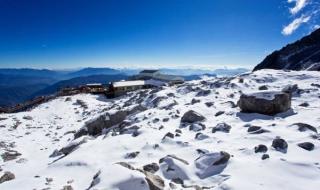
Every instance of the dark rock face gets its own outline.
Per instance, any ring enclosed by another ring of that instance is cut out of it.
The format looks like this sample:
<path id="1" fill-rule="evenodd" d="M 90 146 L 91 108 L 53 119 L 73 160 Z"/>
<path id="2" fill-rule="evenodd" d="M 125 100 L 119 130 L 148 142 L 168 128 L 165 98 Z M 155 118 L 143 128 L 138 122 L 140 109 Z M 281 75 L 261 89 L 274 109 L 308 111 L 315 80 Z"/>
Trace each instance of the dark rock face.
<path id="1" fill-rule="evenodd" d="M 242 94 L 240 97 L 238 104 L 242 112 L 251 113 L 258 113 L 268 115 L 274 115 L 278 113 L 284 112 L 290 109 L 291 107 L 291 95 L 287 93 L 283 92 L 257 92 L 259 93 L 249 94 L 250 95 Z"/>
<path id="2" fill-rule="evenodd" d="M 181 122 L 186 123 L 191 123 L 200 122 L 206 119 L 205 118 L 205 117 L 198 113 L 192 110 L 191 110 L 187 112 L 186 112 L 181 119 Z"/>
<path id="3" fill-rule="evenodd" d="M 288 145 L 286 141 L 285 140 L 280 138 L 275 138 L 277 139 L 274 139 L 272 143 L 272 147 L 276 149 L 278 151 L 285 153 L 287 152 Z"/>
<path id="4" fill-rule="evenodd" d="M 277 69 L 300 70 L 309 70 L 320 71 L 320 29 L 317 29 L 316 31 L 292 44 L 290 44 L 280 50 L 276 51 L 269 55 L 259 64 L 254 68 L 254 71 L 262 69 Z"/>
<path id="5" fill-rule="evenodd" d="M 314 149 L 314 144 L 310 142 L 302 142 L 304 143 L 299 143 L 298 146 L 306 150 L 311 151 Z"/>

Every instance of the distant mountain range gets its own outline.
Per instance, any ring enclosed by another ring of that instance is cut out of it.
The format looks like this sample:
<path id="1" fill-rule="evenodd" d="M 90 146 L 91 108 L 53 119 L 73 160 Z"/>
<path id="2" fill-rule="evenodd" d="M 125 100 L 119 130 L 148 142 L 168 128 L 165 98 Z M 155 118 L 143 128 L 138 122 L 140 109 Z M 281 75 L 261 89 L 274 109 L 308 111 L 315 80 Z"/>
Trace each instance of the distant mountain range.
<path id="1" fill-rule="evenodd" d="M 310 34 L 295 42 L 284 47 L 280 50 L 278 50 L 269 55 L 259 64 L 253 70 L 268 69 L 276 69 L 299 70 L 307 70 L 320 71 L 320 29 L 317 30 Z"/>
<path id="2" fill-rule="evenodd" d="M 129 76 L 139 73 L 142 69 L 123 69 L 101 68 L 87 68 L 71 71 L 62 71 L 43 69 L 31 69 L 27 68 L 21 69 L 12 69 L 0 69 L 0 106 L 5 107 L 14 105 L 42 95 L 46 95 L 55 93 L 61 89 L 66 87 L 70 87 L 82 85 L 90 83 L 102 83 L 106 84 L 112 81 L 116 81 L 125 79 Z M 232 75 L 249 71 L 245 69 L 232 69 L 212 70 L 190 69 L 159 69 L 163 73 L 184 76 L 186 80 L 192 80 L 199 79 L 204 74 L 212 76 L 219 75 Z"/>

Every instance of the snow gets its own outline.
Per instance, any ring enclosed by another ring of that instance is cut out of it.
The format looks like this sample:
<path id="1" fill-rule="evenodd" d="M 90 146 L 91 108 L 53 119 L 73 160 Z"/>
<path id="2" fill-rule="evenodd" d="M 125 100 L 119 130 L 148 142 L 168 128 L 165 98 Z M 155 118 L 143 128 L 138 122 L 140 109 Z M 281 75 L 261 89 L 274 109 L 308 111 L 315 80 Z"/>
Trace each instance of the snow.
<path id="1" fill-rule="evenodd" d="M 113 82 L 113 86 L 115 87 L 119 87 L 134 86 L 138 86 L 145 85 L 145 81 L 143 80 L 134 80 L 132 81 L 125 81 Z"/>
<path id="2" fill-rule="evenodd" d="M 219 78 L 206 78 L 205 85 L 200 81 L 192 81 L 178 86 L 164 87 L 160 91 L 153 94 L 153 98 L 165 96 L 170 93 L 175 94 L 161 100 L 158 107 L 149 107 L 146 111 L 131 115 L 127 119 L 135 122 L 129 126 L 139 126 L 139 135 L 134 137 L 129 133 L 114 135 L 110 133 L 104 134 L 94 137 L 84 136 L 74 140 L 73 133 L 85 125 L 89 121 L 106 112 L 114 112 L 121 109 L 129 100 L 141 91 L 134 92 L 129 95 L 110 100 L 98 95 L 79 94 L 71 97 L 72 101 L 65 101 L 67 97 L 60 97 L 37 107 L 30 111 L 11 114 L 1 114 L 0 118 L 8 118 L 0 121 L 0 141 L 0 155 L 7 150 L 15 150 L 22 154 L 16 159 L 5 162 L 0 158 L 0 177 L 6 171 L 14 172 L 16 179 L 0 184 L 0 190 L 25 189 L 40 189 L 49 188 L 58 190 L 69 184 L 76 190 L 81 190 L 89 188 L 95 175 L 99 173 L 94 182 L 92 189 L 125 190 L 149 190 L 147 182 L 143 173 L 120 166 L 118 162 L 126 162 L 138 169 L 153 162 L 159 164 L 160 168 L 155 174 L 161 177 L 165 182 L 165 189 L 170 189 L 169 184 L 174 177 L 182 178 L 185 186 L 196 185 L 213 189 L 227 189 L 246 190 L 250 189 L 269 190 L 287 190 L 316 189 L 320 186 L 320 141 L 311 137 L 319 134 L 308 130 L 302 133 L 292 124 L 300 122 L 309 124 L 320 130 L 320 89 L 310 84 L 320 84 L 320 73 L 309 71 L 287 71 L 261 70 L 256 72 L 230 78 L 230 83 L 217 88 L 209 86 L 215 82 L 219 82 Z M 288 84 L 295 84 L 306 92 L 292 97 L 292 111 L 272 116 L 268 116 L 252 113 L 240 113 L 239 107 L 232 107 L 230 101 L 236 103 L 242 93 L 256 93 L 260 85 L 268 85 L 268 91 L 279 91 Z M 207 118 L 202 123 L 207 127 L 203 130 L 189 130 L 189 126 L 182 126 L 180 120 L 183 114 L 189 110 L 193 110 Z M 86 143 L 82 144 L 67 156 L 50 158 L 49 156 L 56 150 L 75 144 L 86 138 Z M 278 136 L 286 140 L 288 144 L 288 149 L 286 153 L 278 152 L 271 146 L 272 140 Z M 228 152 L 231 156 L 226 164 L 213 166 L 209 164 L 218 159 L 220 151 Z M 261 159 L 262 153 L 254 153 L 254 147 L 260 144 L 267 145 L 270 158 L 265 160 Z M 260 126 L 271 132 L 259 134 L 248 134 L 246 124 Z M 229 133 L 220 132 L 212 133 L 212 128 L 223 122 L 232 127 Z M 302 142 L 312 142 L 315 146 L 314 151 L 306 151 L 296 145 Z M 208 96 L 196 96 L 197 88 L 213 90 Z M 172 138 L 162 138 L 169 132 L 176 134 L 177 129 L 181 130 L 181 134 Z M 137 157 L 128 159 L 125 155 L 136 151 L 140 152 Z M 147 105 L 151 94 L 149 90 L 141 104 Z M 89 108 L 84 108 L 77 104 L 75 100 L 82 100 Z M 195 139 L 198 132 L 202 133 L 208 138 Z M 171 110 L 165 107 L 173 102 L 177 103 Z M 199 99 L 200 103 L 190 104 L 193 98 Z M 311 105 L 307 107 L 298 106 L 306 101 Z M 166 155 L 173 155 L 186 161 L 187 163 Z M 219 111 L 226 112 L 218 117 L 213 116 Z M 213 102 L 213 106 L 207 107 L 205 102 Z M 52 178 L 53 182 L 47 183 L 46 178 Z M 30 116 L 32 120 L 23 119 L 24 116 Z M 193 90 L 186 90 L 187 85 L 191 86 Z M 163 122 L 163 118 L 170 118 L 168 122 Z M 178 189 L 184 189 L 181 185 L 177 184 Z M 199 155 L 199 149 L 205 152 Z M 153 122 L 157 117 L 160 122 Z M 244 83 L 238 82 L 241 77 Z M 10 142 L 15 145 L 10 147 Z"/>

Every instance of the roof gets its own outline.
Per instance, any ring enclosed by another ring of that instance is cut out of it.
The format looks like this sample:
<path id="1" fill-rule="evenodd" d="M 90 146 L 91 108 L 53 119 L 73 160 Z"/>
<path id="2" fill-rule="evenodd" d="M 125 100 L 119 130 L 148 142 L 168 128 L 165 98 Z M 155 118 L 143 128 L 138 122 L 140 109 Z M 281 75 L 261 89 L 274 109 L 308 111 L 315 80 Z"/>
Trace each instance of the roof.
<path id="1" fill-rule="evenodd" d="M 155 73 L 159 71 L 160 70 L 144 70 L 139 73 Z"/>
<path id="2" fill-rule="evenodd" d="M 138 86 L 145 85 L 145 81 L 143 80 L 134 80 L 132 81 L 124 81 L 114 82 L 112 83 L 113 87 L 118 87 L 133 86 Z"/>

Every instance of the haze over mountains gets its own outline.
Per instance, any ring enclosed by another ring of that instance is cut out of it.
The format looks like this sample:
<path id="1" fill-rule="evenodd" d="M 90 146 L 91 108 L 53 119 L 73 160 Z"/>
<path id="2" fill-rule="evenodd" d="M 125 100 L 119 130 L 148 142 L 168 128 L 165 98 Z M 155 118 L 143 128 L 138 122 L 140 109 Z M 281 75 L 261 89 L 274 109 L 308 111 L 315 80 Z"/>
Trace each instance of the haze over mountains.
<path id="1" fill-rule="evenodd" d="M 90 83 L 100 83 L 107 84 L 112 81 L 117 81 L 127 79 L 127 77 L 138 73 L 142 69 L 123 69 L 101 68 L 86 68 L 73 71 L 60 71 L 44 69 L 30 69 L 26 68 L 24 69 L 0 69 L 0 106 L 5 107 L 14 105 L 28 100 L 38 96 L 51 94 L 56 92 L 62 88 L 82 85 Z M 212 70 L 190 69 L 169 69 L 159 69 L 164 73 L 185 76 L 186 80 L 200 79 L 198 77 L 204 74 L 217 75 L 233 75 L 247 71 L 247 69 L 224 69 Z"/>

